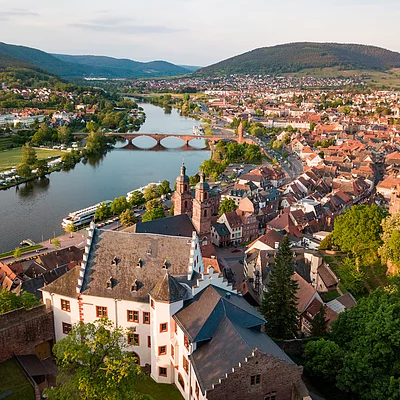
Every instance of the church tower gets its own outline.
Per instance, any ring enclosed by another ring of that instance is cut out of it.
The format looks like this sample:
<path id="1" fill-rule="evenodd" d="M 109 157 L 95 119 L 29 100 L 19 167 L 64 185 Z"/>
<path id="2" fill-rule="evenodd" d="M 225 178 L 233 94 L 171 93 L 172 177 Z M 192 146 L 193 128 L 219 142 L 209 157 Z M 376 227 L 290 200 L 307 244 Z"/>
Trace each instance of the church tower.
<path id="1" fill-rule="evenodd" d="M 192 213 L 192 203 L 190 183 L 189 177 L 186 174 L 186 167 L 182 163 L 181 171 L 180 175 L 176 178 L 176 189 L 173 197 L 174 211 L 174 215 L 180 215 L 185 213 L 190 214 Z"/>
<path id="2" fill-rule="evenodd" d="M 201 243 L 205 237 L 209 242 L 211 238 L 211 219 L 212 207 L 210 197 L 210 189 L 208 184 L 205 180 L 205 175 L 202 171 L 200 174 L 200 182 L 198 182 L 195 188 L 195 198 L 193 201 L 193 209 L 192 222 L 198 233 L 200 241 Z"/>

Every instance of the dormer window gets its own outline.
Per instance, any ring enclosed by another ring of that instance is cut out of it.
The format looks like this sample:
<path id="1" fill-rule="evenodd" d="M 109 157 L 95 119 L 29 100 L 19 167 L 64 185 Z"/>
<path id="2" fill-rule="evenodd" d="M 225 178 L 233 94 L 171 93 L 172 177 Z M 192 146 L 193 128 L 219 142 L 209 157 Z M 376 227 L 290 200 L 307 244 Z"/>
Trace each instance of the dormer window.
<path id="1" fill-rule="evenodd" d="M 147 254 L 148 256 L 152 255 L 152 250 L 150 249 L 147 250 Z"/>
<path id="2" fill-rule="evenodd" d="M 139 288 L 138 282 L 136 278 L 133 284 L 132 283 L 131 291 L 133 292 L 137 292 Z"/>
<path id="3" fill-rule="evenodd" d="M 107 280 L 106 285 L 107 289 L 112 289 L 113 287 L 113 279 L 111 276 L 108 281 Z"/>
<path id="4" fill-rule="evenodd" d="M 111 264 L 114 265 L 119 265 L 117 264 L 121 261 L 116 257 L 118 256 L 114 256 L 114 257 Z"/>
<path id="5" fill-rule="evenodd" d="M 137 263 L 137 268 L 141 268 L 143 266 L 143 262 L 141 258 L 140 257 Z"/>
<path id="6" fill-rule="evenodd" d="M 162 269 L 167 270 L 169 266 L 169 265 L 166 259 L 165 259 L 162 266 Z"/>

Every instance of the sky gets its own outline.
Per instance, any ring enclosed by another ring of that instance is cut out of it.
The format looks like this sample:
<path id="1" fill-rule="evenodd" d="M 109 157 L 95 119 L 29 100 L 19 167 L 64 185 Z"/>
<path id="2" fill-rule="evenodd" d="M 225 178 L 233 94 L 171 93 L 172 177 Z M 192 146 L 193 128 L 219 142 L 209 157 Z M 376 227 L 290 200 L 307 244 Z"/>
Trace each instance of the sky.
<path id="1" fill-rule="evenodd" d="M 165 60 L 178 64 L 205 66 L 256 48 L 291 42 L 305 41 L 355 43 L 375 45 L 400 52 L 400 25 L 397 20 L 400 13 L 400 2 L 396 0 L 337 0 L 329 2 L 310 0 L 251 0 L 132 0 L 67 0 L 0 0 L 0 41 L 37 48 L 52 53 L 105 55 L 120 58 L 128 58 L 139 61 Z"/>

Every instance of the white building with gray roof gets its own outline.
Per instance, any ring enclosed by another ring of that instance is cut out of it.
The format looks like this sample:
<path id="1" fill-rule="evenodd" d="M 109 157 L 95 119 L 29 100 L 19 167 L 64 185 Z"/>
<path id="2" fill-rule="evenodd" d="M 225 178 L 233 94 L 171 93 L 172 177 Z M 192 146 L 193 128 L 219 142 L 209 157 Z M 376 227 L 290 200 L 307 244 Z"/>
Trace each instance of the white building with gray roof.
<path id="1" fill-rule="evenodd" d="M 184 398 L 189 400 L 222 399 L 244 399 L 263 400 L 269 396 L 269 400 L 308 399 L 308 393 L 300 378 L 302 370 L 263 332 L 264 318 L 213 269 L 204 265 L 198 238 L 195 232 L 189 237 L 142 233 L 135 233 L 98 230 L 92 223 L 81 266 L 77 267 L 42 289 L 44 301 L 52 306 L 54 313 L 55 334 L 57 341 L 65 337 L 73 324 L 80 322 L 92 322 L 105 316 L 117 326 L 125 328 L 127 333 L 126 349 L 135 354 L 141 366 L 151 365 L 151 376 L 156 382 L 175 384 Z M 238 377 L 243 380 L 241 386 L 232 394 L 228 387 L 235 387 Z"/>

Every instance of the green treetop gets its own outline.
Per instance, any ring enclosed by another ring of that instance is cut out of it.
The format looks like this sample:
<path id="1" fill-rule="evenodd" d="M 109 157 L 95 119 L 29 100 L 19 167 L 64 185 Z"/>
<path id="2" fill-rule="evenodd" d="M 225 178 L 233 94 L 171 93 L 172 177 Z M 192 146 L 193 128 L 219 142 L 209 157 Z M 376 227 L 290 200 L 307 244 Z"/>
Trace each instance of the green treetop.
<path id="1" fill-rule="evenodd" d="M 135 393 L 134 387 L 142 375 L 134 355 L 128 351 L 123 350 L 127 345 L 125 333 L 122 328 L 116 328 L 110 320 L 103 319 L 90 323 L 80 323 L 73 326 L 67 337 L 57 342 L 53 349 L 58 367 L 61 372 L 57 379 L 57 386 L 46 391 L 50 399 L 55 400 L 75 399 L 80 400 L 119 400 L 142 399 L 147 398 Z"/>
<path id="2" fill-rule="evenodd" d="M 219 211 L 218 213 L 220 216 L 227 212 L 235 211 L 237 208 L 237 206 L 233 200 L 229 198 L 225 198 L 220 204 Z"/>
<path id="3" fill-rule="evenodd" d="M 298 285 L 296 281 L 292 279 L 294 271 L 293 255 L 291 251 L 288 236 L 285 236 L 280 246 L 275 259 L 275 268 L 271 271 L 267 292 L 265 292 L 262 300 L 261 311 L 267 321 L 266 328 L 269 335 L 275 338 L 290 339 L 295 338 L 298 330 L 298 317 L 296 293 L 298 289 Z"/>
<path id="4" fill-rule="evenodd" d="M 4 289 L 0 291 L 0 314 L 6 313 L 16 309 L 21 308 L 29 309 L 40 304 L 39 300 L 32 294 L 21 290 L 21 295 L 18 295 L 13 292 Z"/>

